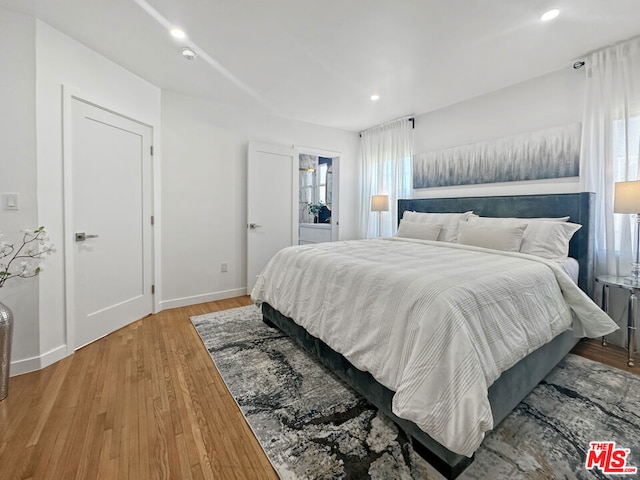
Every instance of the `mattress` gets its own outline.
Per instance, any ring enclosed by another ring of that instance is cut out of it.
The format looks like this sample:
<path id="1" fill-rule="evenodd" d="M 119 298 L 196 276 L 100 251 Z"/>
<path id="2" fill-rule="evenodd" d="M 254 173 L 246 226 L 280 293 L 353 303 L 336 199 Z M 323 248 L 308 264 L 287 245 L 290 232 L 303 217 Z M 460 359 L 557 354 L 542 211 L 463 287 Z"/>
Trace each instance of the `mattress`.
<path id="1" fill-rule="evenodd" d="M 453 452 L 471 456 L 494 423 L 486 391 L 500 374 L 563 331 L 573 328 L 577 336 L 599 337 L 618 328 L 575 284 L 555 262 L 517 253 L 508 253 L 456 244 L 393 237 L 290 247 L 277 253 L 258 278 L 252 297 L 256 303 L 266 302 L 326 343 L 361 370 L 370 372 L 377 381 L 394 392 L 393 412 L 399 417 L 413 422 L 430 436 Z"/>
<path id="2" fill-rule="evenodd" d="M 567 257 L 566 259 L 558 263 L 560 267 L 569 277 L 574 283 L 578 284 L 579 274 L 579 264 L 577 260 L 571 257 Z"/>

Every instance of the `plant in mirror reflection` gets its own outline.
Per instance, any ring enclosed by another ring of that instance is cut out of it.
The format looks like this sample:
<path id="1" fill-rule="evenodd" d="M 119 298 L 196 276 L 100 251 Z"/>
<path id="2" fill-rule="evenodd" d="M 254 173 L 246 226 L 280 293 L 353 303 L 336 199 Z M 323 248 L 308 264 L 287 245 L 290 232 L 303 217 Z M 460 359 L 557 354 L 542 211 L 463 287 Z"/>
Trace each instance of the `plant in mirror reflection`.
<path id="1" fill-rule="evenodd" d="M 0 231 L 0 287 L 3 287 L 6 281 L 12 278 L 28 278 L 36 276 L 42 271 L 39 265 L 44 255 L 50 255 L 56 251 L 55 247 L 51 243 L 45 228 L 42 226 L 34 230 L 24 229 L 21 242 L 11 243 L 2 240 L 3 235 Z"/>
<path id="2" fill-rule="evenodd" d="M 308 212 L 314 216 L 318 214 L 318 213 L 324 205 L 323 203 L 313 204 L 314 203 L 309 203 L 307 209 L 308 207 Z"/>

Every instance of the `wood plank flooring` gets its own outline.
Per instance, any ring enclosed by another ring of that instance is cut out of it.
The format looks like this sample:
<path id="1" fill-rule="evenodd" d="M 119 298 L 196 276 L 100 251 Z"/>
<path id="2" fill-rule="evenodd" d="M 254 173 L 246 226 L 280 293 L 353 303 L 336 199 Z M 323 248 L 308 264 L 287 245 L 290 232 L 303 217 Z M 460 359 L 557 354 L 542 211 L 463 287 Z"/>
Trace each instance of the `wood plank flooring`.
<path id="1" fill-rule="evenodd" d="M 634 374 L 640 375 L 640 355 L 634 355 L 635 367 L 629 367 L 627 364 L 628 355 L 627 350 L 621 347 L 608 343 L 606 347 L 603 347 L 600 339 L 583 339 L 571 352 L 589 359 L 609 365 Z"/>
<path id="2" fill-rule="evenodd" d="M 40 371 L 11 378 L 8 398 L 0 403 L 0 479 L 217 479 L 274 479 L 278 478 L 225 386 L 189 320 L 190 316 L 251 304 L 247 296 L 170 310 L 142 319 L 81 349 L 71 356 Z M 581 343 L 574 351 L 580 355 L 637 373 L 627 367 L 624 350 L 614 347 L 602 348 L 597 340 Z"/>
<path id="3" fill-rule="evenodd" d="M 8 398 L 0 403 L 0 479 L 274 479 L 278 478 L 225 386 L 189 320 L 190 316 L 251 304 L 249 296 L 165 311 L 157 315 L 151 315 L 81 349 L 71 356 L 43 370 L 11 378 Z"/>

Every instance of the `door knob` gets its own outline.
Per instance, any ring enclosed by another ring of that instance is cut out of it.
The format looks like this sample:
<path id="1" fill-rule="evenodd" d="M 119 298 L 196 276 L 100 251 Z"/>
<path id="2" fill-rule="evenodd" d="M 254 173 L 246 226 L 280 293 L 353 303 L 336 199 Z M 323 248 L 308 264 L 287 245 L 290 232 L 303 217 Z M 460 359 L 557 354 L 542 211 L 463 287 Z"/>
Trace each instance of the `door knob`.
<path id="1" fill-rule="evenodd" d="M 93 234 L 87 234 L 84 232 L 79 232 L 75 233 L 75 241 L 77 242 L 92 238 L 97 238 L 100 236 Z"/>
<path id="2" fill-rule="evenodd" d="M 253 223 L 249 223 L 248 226 L 248 228 L 254 230 L 252 229 L 261 228 L 261 225 L 260 225 Z"/>

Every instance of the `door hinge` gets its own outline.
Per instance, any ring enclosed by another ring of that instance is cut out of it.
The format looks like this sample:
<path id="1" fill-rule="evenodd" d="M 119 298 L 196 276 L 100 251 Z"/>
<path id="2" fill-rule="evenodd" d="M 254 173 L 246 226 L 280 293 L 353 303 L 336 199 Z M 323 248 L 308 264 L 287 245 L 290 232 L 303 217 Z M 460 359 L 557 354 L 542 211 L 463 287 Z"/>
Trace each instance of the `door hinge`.
<path id="1" fill-rule="evenodd" d="M 152 144 L 150 147 L 150 153 L 152 157 L 154 154 L 154 148 Z"/>
<path id="2" fill-rule="evenodd" d="M 154 295 L 155 293 L 155 285 L 152 285 L 151 288 L 151 294 Z"/>
<path id="3" fill-rule="evenodd" d="M 151 225 L 154 225 L 155 220 L 153 214 L 151 217 Z"/>

